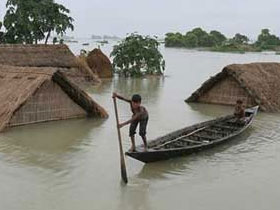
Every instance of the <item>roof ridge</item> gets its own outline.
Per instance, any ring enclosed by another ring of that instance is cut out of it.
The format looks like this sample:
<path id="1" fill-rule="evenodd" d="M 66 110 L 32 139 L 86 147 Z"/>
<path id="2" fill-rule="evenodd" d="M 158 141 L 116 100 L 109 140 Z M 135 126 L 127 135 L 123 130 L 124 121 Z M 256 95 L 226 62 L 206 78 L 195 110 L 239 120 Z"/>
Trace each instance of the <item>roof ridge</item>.
<path id="1" fill-rule="evenodd" d="M 14 73 L 27 74 L 33 74 L 44 75 L 51 76 L 57 71 L 59 70 L 54 71 L 53 73 L 49 73 L 35 72 L 29 71 L 31 72 L 16 71 L 11 71 L 1 70 L 0 73 L 3 73 L 1 72 L 6 73 L 12 73 L 10 74 Z"/>

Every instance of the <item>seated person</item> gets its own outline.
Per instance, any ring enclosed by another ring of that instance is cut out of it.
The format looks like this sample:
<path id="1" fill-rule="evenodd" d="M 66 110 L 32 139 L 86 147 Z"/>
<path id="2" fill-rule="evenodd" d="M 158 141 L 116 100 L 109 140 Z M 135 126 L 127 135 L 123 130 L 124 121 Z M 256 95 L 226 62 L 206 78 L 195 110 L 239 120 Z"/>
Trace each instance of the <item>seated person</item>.
<path id="1" fill-rule="evenodd" d="M 245 116 L 245 109 L 243 105 L 243 101 L 239 99 L 239 100 L 236 101 L 236 103 L 234 111 L 234 116 L 239 119 L 244 118 Z"/>
<path id="2" fill-rule="evenodd" d="M 243 121 L 243 120 L 245 117 L 245 109 L 243 105 L 243 101 L 239 99 L 239 100 L 236 101 L 235 109 L 234 110 L 234 115 L 236 119 L 237 117 L 237 120 L 242 121 Z"/>

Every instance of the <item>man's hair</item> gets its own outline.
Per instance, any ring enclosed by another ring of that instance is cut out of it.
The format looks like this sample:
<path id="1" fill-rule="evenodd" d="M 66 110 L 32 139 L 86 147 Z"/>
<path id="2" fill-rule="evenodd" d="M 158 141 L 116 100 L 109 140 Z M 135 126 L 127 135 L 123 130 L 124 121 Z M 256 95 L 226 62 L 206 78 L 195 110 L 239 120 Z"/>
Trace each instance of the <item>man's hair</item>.
<path id="1" fill-rule="evenodd" d="M 141 102 L 142 99 L 140 95 L 139 94 L 135 94 L 133 95 L 131 100 L 133 101 L 131 102 L 136 102 L 137 103 Z"/>
<path id="2" fill-rule="evenodd" d="M 240 99 L 239 99 L 235 102 L 238 104 L 242 104 L 244 102 Z"/>

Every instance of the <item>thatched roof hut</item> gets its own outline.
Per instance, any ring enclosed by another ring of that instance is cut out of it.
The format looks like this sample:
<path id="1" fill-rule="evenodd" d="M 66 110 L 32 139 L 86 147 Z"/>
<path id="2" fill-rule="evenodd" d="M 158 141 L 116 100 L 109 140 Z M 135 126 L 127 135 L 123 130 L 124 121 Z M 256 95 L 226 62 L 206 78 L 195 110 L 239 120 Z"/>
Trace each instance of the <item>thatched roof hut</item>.
<path id="1" fill-rule="evenodd" d="M 77 56 L 76 58 L 78 62 L 78 66 L 79 66 L 78 68 L 86 72 L 89 72 L 90 76 L 91 74 L 91 79 L 92 77 L 95 82 L 96 80 L 96 83 L 101 83 L 101 81 L 97 73 L 97 72 L 92 71 L 92 70 L 88 65 L 87 60 L 86 62 L 86 57 L 82 56 Z"/>
<path id="2" fill-rule="evenodd" d="M 237 99 L 242 99 L 246 106 L 259 105 L 261 110 L 271 112 L 280 111 L 280 63 L 253 63 L 249 64 L 235 64 L 227 66 L 219 73 L 212 77 L 208 80 L 186 100 L 186 102 L 195 102 L 219 104 L 230 105 L 234 105 Z"/>
<path id="3" fill-rule="evenodd" d="M 87 62 L 93 73 L 97 73 L 100 78 L 111 78 L 113 75 L 113 68 L 110 59 L 99 49 L 95 49 L 89 53 L 87 57 Z"/>
<path id="4" fill-rule="evenodd" d="M 82 90 L 76 85 L 67 79 L 61 68 L 49 67 L 20 67 L 0 65 L 0 132 L 7 127 L 17 126 L 34 123 L 72 118 L 87 117 L 107 117 L 108 115 L 105 110 L 94 101 Z"/>
<path id="5" fill-rule="evenodd" d="M 88 82 L 98 83 L 99 81 L 98 77 L 92 73 L 89 68 L 84 68 L 75 56 L 66 45 L 26 45 L 18 44 L 16 45 L 4 44 L 0 46 L 0 65 L 5 65 L 27 67 L 60 67 L 62 72 L 63 70 L 68 78 L 73 82 L 79 83 Z"/>

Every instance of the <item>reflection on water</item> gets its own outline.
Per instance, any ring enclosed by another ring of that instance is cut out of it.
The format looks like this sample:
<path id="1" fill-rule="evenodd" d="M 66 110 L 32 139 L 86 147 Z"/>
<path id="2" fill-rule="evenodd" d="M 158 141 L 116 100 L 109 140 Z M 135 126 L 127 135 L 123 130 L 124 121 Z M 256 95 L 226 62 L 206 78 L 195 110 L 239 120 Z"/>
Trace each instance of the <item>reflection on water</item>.
<path id="1" fill-rule="evenodd" d="M 72 155 L 76 153 L 81 149 L 81 145 L 86 144 L 90 130 L 101 125 L 104 120 L 82 119 L 77 119 L 75 120 L 71 120 L 52 122 L 18 127 L 9 129 L 0 136 L 0 151 L 5 159 L 14 163 L 15 164 L 20 164 L 18 163 L 57 170 L 65 167 L 64 163 L 65 161 L 61 155 L 67 154 Z"/>
<path id="2" fill-rule="evenodd" d="M 97 87 L 88 87 L 87 90 L 89 93 L 106 95 L 107 96 L 112 94 L 112 91 L 116 91 L 121 94 L 128 96 L 130 96 L 136 93 L 139 93 L 145 101 L 154 100 L 152 101 L 157 101 L 158 97 L 160 93 L 159 90 L 163 85 L 164 79 L 166 78 L 162 77 L 151 77 L 140 79 L 142 78 L 125 78 L 121 77 L 119 78 L 117 77 L 113 79 L 108 79 L 104 80 L 102 84 Z"/>
<path id="3" fill-rule="evenodd" d="M 278 197 L 280 189 L 274 186 L 280 186 L 279 176 L 280 146 L 279 140 L 280 114 L 259 113 L 251 128 L 238 137 L 227 143 L 206 151 L 180 158 L 146 165 L 130 158 L 126 158 L 129 181 L 128 187 L 120 184 L 120 172 L 118 142 L 111 94 L 115 91 L 127 97 L 135 93 L 141 94 L 143 98 L 143 104 L 149 111 L 148 139 L 152 139 L 183 127 L 214 118 L 226 114 L 232 113 L 233 107 L 202 104 L 187 104 L 183 101 L 208 78 L 219 71 L 227 64 L 267 61 L 279 61 L 280 56 L 251 53 L 242 55 L 191 51 L 183 49 L 162 49 L 167 65 L 166 78 L 153 77 L 141 79 L 117 78 L 105 80 L 100 86 L 86 88 L 90 95 L 108 111 L 110 116 L 107 120 L 87 119 L 69 120 L 31 125 L 10 129 L 0 135 L 0 203 L 1 209 L 42 210 L 106 209 L 110 210 L 127 209 L 191 209 L 196 210 L 213 209 L 217 210 L 228 209 L 257 209 L 261 206 L 265 209 L 277 209 L 280 204 Z M 129 107 L 126 103 L 118 101 L 119 112 L 121 121 L 128 120 L 131 116 Z M 124 149 L 127 150 L 130 146 L 127 126 L 122 131 Z M 110 46 L 106 45 L 105 53 L 110 51 Z M 142 142 L 137 135 L 137 144 Z"/>
<path id="4" fill-rule="evenodd" d="M 169 160 L 162 162 L 164 161 L 149 164 L 145 164 L 140 172 L 137 176 L 140 178 L 145 179 L 151 180 L 169 179 L 171 175 L 179 175 L 188 171 L 188 164 L 191 158 L 191 156 L 187 158 L 185 157 L 174 159 Z"/>
<path id="5" fill-rule="evenodd" d="M 133 209 L 146 210 L 150 210 L 154 209 L 150 206 L 151 201 L 149 197 L 149 184 L 147 183 L 142 184 L 136 183 L 132 184 L 130 184 L 127 186 L 122 187 L 121 190 L 120 195 L 121 195 L 117 209 L 129 210 Z"/>
<path id="6" fill-rule="evenodd" d="M 231 106 L 226 106 L 210 104 L 206 104 L 192 103 L 188 103 L 189 107 L 194 111 L 203 115 L 208 116 L 212 118 L 216 118 L 215 117 L 227 114 L 233 114 L 234 110 L 235 109 Z"/>

